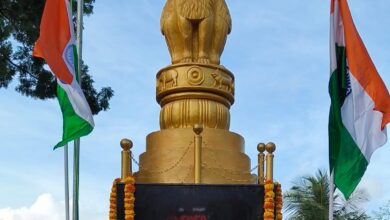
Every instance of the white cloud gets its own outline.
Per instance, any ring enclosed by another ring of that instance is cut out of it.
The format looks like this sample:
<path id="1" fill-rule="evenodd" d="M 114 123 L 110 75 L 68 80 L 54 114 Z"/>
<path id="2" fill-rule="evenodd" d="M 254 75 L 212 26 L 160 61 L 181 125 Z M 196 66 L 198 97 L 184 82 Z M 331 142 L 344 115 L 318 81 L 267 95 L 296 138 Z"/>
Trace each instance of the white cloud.
<path id="1" fill-rule="evenodd" d="M 30 207 L 12 208 L 6 208 L 0 209 L 0 220 L 44 220 L 42 219 L 49 220 L 59 220 L 64 219 L 63 203 L 55 200 L 51 194 L 41 194 L 36 200 Z"/>
<path id="2" fill-rule="evenodd" d="M 32 205 L 28 207 L 24 206 L 19 208 L 0 208 L 0 220 L 61 220 L 65 219 L 65 214 L 64 201 L 60 201 L 55 199 L 52 195 L 48 193 L 44 193 L 35 200 Z M 107 219 L 108 206 L 106 210 L 96 210 L 97 207 L 88 203 L 80 202 L 79 210 L 81 219 L 90 220 L 102 220 Z M 70 201 L 70 211 L 72 211 L 72 201 Z M 72 213 L 69 214 L 72 215 Z"/>

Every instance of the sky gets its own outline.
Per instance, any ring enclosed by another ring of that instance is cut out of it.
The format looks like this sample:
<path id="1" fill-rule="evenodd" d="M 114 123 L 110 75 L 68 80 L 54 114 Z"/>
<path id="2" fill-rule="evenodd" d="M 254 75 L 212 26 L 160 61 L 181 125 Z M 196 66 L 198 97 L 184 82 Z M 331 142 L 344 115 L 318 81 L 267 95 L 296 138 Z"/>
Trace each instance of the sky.
<path id="1" fill-rule="evenodd" d="M 241 1 L 227 0 L 233 22 L 233 30 L 229 37 L 220 62 L 235 74 L 235 102 L 231 109 L 231 131 L 241 134 L 245 138 L 247 155 L 251 158 L 252 168 L 257 162 L 257 143 L 271 141 L 276 143 L 274 178 L 282 183 L 283 190 L 287 190 L 300 175 L 313 175 L 319 169 L 328 169 L 328 142 L 327 125 L 330 102 L 328 93 L 329 65 L 329 1 L 319 0 L 264 1 L 252 0 Z M 155 100 L 155 76 L 158 70 L 170 64 L 170 57 L 163 37 L 160 31 L 160 16 L 165 1 L 159 0 L 96 1 L 93 15 L 85 18 L 83 58 L 94 78 L 96 87 L 111 86 L 115 94 L 110 103 L 110 110 L 99 114 L 94 118 L 96 126 L 92 134 L 81 140 L 80 219 L 93 220 L 107 219 L 109 206 L 109 193 L 113 179 L 120 177 L 120 148 L 119 143 L 122 138 L 130 138 L 134 143 L 133 151 L 137 158 L 145 149 L 146 135 L 159 129 L 159 106 Z M 0 90 L 0 220 L 29 220 L 46 219 L 51 220 L 64 219 L 64 184 L 63 149 L 51 150 L 62 135 L 62 117 L 57 100 L 41 101 L 22 96 L 14 90 L 15 82 L 9 88 Z M 387 86 L 390 82 L 390 0 L 355 0 L 349 2 L 354 21 L 377 69 Z M 375 152 L 359 187 L 370 193 L 370 200 L 365 206 L 369 213 L 390 200 L 390 158 L 390 142 Z M 134 171 L 139 169 L 133 163 Z"/>

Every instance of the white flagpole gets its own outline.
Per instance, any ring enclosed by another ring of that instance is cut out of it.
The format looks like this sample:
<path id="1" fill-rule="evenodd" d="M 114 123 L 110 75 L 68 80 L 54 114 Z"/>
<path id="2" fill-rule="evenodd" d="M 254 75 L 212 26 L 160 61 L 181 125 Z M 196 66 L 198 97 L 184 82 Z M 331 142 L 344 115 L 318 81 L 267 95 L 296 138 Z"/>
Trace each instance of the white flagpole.
<path id="1" fill-rule="evenodd" d="M 78 0 L 77 9 L 77 31 L 76 29 L 77 45 L 78 63 L 78 81 L 81 88 L 81 81 L 82 57 L 82 40 L 83 18 L 84 0 Z"/>
<path id="2" fill-rule="evenodd" d="M 334 174 L 332 170 L 330 174 L 330 178 L 329 195 L 329 220 L 333 220 L 334 203 Z"/>
<path id="3" fill-rule="evenodd" d="M 74 142 L 74 156 L 73 175 L 73 220 L 78 220 L 79 218 L 79 167 L 80 143 L 80 139 L 76 139 Z"/>
<path id="4" fill-rule="evenodd" d="M 79 220 L 79 182 L 80 148 L 80 138 L 79 138 L 74 141 L 74 164 L 73 187 L 73 220 Z M 82 39 L 83 17 L 83 11 L 84 1 L 82 0 L 77 0 L 77 27 L 76 34 L 77 40 L 78 68 L 78 75 L 77 77 L 81 88 L 82 81 L 81 83 L 82 58 Z"/>
<path id="5" fill-rule="evenodd" d="M 69 220 L 69 183 L 68 166 L 68 145 L 67 143 L 64 147 L 64 170 L 65 188 L 65 214 L 66 220 Z"/>

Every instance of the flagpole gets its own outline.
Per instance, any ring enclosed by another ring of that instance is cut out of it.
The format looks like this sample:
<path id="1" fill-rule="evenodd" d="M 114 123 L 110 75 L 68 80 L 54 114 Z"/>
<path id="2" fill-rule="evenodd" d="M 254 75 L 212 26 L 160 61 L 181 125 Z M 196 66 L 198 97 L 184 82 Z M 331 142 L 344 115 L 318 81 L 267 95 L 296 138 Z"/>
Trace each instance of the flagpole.
<path id="1" fill-rule="evenodd" d="M 330 174 L 330 178 L 329 195 L 329 220 L 333 220 L 334 203 L 334 174 L 333 169 Z"/>
<path id="2" fill-rule="evenodd" d="M 79 138 L 74 141 L 74 163 L 73 186 L 73 220 L 79 220 L 79 176 L 80 154 L 80 138 Z M 84 1 L 82 0 L 78 0 L 77 7 L 77 27 L 76 31 L 77 45 L 77 52 L 78 56 L 77 69 L 78 69 L 77 73 L 77 77 L 80 87 L 82 87 L 81 77 L 82 63 L 82 38 L 83 16 L 83 11 Z"/>
<path id="3" fill-rule="evenodd" d="M 75 139 L 74 144 L 74 156 L 73 175 L 73 220 L 78 220 L 79 218 L 79 165 L 80 143 L 80 139 Z"/>
<path id="4" fill-rule="evenodd" d="M 82 34 L 83 22 L 83 18 L 84 0 L 78 0 L 77 9 L 77 31 L 76 29 L 77 45 L 78 63 L 78 73 L 77 77 L 81 88 L 82 86 L 81 78 L 82 62 Z"/>
<path id="5" fill-rule="evenodd" d="M 64 170 L 65 188 L 65 214 L 66 220 L 69 220 L 69 183 L 68 166 L 68 145 L 67 143 L 64 147 Z"/>

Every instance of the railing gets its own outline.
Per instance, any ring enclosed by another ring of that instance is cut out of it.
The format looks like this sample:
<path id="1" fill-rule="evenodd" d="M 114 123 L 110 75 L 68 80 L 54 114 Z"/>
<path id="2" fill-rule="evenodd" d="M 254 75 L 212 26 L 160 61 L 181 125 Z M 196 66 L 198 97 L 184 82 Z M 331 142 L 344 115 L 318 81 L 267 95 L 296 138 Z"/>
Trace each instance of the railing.
<path id="1" fill-rule="evenodd" d="M 276 145 L 272 142 L 266 143 L 268 144 L 260 143 L 257 145 L 258 155 L 258 163 L 257 167 L 258 173 L 257 184 L 263 184 L 267 180 L 273 181 L 273 164 L 274 154 L 273 154 L 276 149 Z M 202 182 L 202 144 L 202 139 L 203 125 L 199 124 L 195 124 L 193 128 L 194 134 L 195 132 L 194 139 L 194 184 L 201 184 Z M 131 150 L 133 144 L 131 140 L 127 139 L 122 139 L 120 143 L 122 148 L 121 157 L 121 177 L 122 183 L 125 179 L 125 178 L 132 175 Z M 265 156 L 265 151 L 267 153 Z"/>

